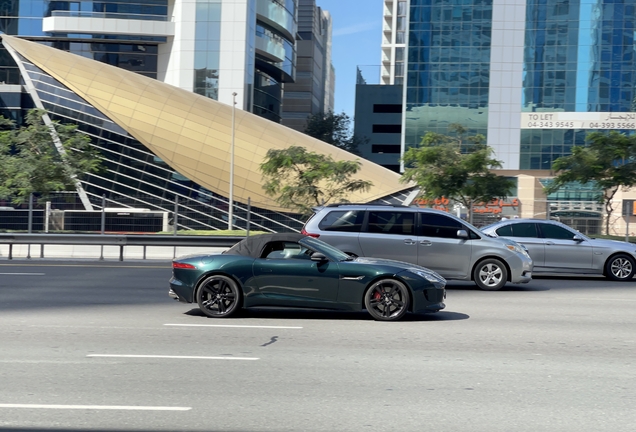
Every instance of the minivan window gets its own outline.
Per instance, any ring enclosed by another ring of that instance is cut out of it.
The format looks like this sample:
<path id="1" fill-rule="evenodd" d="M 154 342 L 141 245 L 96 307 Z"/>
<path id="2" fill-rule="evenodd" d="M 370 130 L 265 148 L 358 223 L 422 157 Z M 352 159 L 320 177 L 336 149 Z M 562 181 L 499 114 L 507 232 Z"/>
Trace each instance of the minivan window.
<path id="1" fill-rule="evenodd" d="M 357 232 L 360 232 L 362 222 L 364 215 L 364 211 L 354 210 L 350 210 L 348 211 L 334 211 L 330 212 L 323 218 L 319 224 L 319 229 L 326 231 Z"/>
<path id="2" fill-rule="evenodd" d="M 457 231 L 461 229 L 468 230 L 459 222 L 447 216 L 435 214 L 422 213 L 421 235 L 429 237 L 457 238 Z"/>
<path id="3" fill-rule="evenodd" d="M 367 231 L 371 233 L 378 233 L 398 235 L 415 235 L 415 219 L 416 213 L 412 212 L 388 211 L 369 211 L 368 227 Z"/>

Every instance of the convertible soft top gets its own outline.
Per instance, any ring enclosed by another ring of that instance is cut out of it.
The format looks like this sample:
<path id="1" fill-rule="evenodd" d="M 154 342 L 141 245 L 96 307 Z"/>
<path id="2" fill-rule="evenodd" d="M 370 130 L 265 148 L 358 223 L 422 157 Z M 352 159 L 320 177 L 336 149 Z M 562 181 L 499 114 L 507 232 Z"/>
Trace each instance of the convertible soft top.
<path id="1" fill-rule="evenodd" d="M 254 258 L 260 258 L 266 245 L 271 242 L 283 242 L 287 241 L 292 242 L 296 242 L 307 236 L 297 233 L 278 233 L 274 234 L 265 234 L 247 237 L 236 244 L 224 253 L 244 256 L 248 256 Z"/>

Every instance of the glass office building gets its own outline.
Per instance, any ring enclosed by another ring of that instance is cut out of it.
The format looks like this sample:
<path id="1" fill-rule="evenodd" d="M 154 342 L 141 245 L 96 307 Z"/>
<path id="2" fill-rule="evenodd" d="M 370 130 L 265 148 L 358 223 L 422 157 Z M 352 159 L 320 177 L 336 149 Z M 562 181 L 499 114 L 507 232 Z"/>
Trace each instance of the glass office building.
<path id="1" fill-rule="evenodd" d="M 593 130 L 616 130 L 630 132 L 636 130 L 636 97 L 636 5 L 632 0 L 411 0 L 409 10 L 408 61 L 405 100 L 403 147 L 417 146 L 427 131 L 447 133 L 449 124 L 460 123 L 472 133 L 483 133 L 507 170 L 549 170 L 553 161 L 560 156 L 569 154 L 572 146 L 584 144 L 586 135 Z"/>
<path id="2" fill-rule="evenodd" d="M 100 62 L 210 98 L 274 121 L 280 122 L 283 83 L 294 81 L 296 59 L 294 43 L 297 30 L 296 14 L 297 0 L 199 0 L 188 2 L 177 0 L 140 0 L 76 1 L 12 0 L 0 4 L 0 31 Z M 184 173 L 105 115 L 48 74 L 22 58 L 18 60 L 0 47 L 0 114 L 21 122 L 26 110 L 35 107 L 46 109 L 49 119 L 78 125 L 102 152 L 106 174 L 87 177 L 78 193 L 84 208 L 88 209 L 101 204 L 101 196 L 106 195 L 109 207 L 141 207 L 171 211 L 177 198 L 185 212 L 179 223 L 185 227 L 206 229 L 227 227 L 228 193 Z M 294 217 L 265 205 L 253 202 L 259 220 L 252 220 L 254 229 L 277 230 L 299 229 L 301 223 Z M 247 203 L 244 199 L 236 208 L 237 226 L 244 226 Z M 180 137 L 167 130 L 163 136 L 172 136 L 176 143 Z M 227 160 L 218 160 L 217 165 L 227 164 Z"/>

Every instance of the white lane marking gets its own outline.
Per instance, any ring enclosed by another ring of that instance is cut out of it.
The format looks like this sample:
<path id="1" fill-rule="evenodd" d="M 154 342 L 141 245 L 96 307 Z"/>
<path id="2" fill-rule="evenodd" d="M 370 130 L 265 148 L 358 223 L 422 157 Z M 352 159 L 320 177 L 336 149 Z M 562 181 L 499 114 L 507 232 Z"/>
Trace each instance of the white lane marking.
<path id="1" fill-rule="evenodd" d="M 636 299 L 620 298 L 616 298 L 594 297 L 590 298 L 580 297 L 554 297 L 555 299 L 564 300 L 576 300 L 597 301 L 601 300 L 604 301 L 627 302 L 636 302 Z"/>
<path id="2" fill-rule="evenodd" d="M 187 411 L 193 409 L 190 407 L 175 407 L 153 406 L 112 406 L 90 405 L 53 405 L 31 404 L 0 404 L 0 408 L 16 408 L 39 409 L 64 409 L 87 410 L 130 410 L 153 411 Z"/>
<path id="3" fill-rule="evenodd" d="M 87 357 L 119 358 L 152 358 L 175 359 L 194 359 L 217 360 L 239 360 L 250 361 L 259 360 L 259 358 L 239 357 L 224 357 L 220 356 L 216 357 L 200 356 L 180 356 L 158 355 L 132 355 L 98 354 L 88 354 Z"/>
<path id="4" fill-rule="evenodd" d="M 41 276 L 46 274 L 44 273 L 0 273 L 0 275 L 34 275 Z"/>
<path id="5" fill-rule="evenodd" d="M 174 326 L 197 327 L 213 327 L 236 328 L 251 328 L 272 329 L 303 329 L 303 327 L 297 326 L 263 326 L 241 325 L 229 325 L 199 324 L 164 324 L 164 326 Z"/>

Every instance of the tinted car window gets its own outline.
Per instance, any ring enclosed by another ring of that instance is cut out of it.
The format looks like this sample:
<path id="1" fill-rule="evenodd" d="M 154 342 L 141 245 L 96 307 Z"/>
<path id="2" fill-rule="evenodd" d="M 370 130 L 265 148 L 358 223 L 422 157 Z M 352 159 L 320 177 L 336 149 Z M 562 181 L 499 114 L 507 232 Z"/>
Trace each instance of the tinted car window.
<path id="1" fill-rule="evenodd" d="M 512 236 L 512 225 L 507 225 L 495 230 L 496 234 L 499 236 Z"/>
<path id="2" fill-rule="evenodd" d="M 541 230 L 544 238 L 559 239 L 572 239 L 575 235 L 574 233 L 559 226 L 550 224 L 541 224 Z"/>
<path id="3" fill-rule="evenodd" d="M 399 235 L 415 235 L 415 219 L 416 213 L 411 212 L 389 211 L 369 211 L 368 232 L 373 233 L 379 233 Z"/>
<path id="4" fill-rule="evenodd" d="M 431 237 L 457 238 L 457 231 L 461 229 L 466 229 L 461 223 L 449 217 L 436 214 L 427 214 L 423 213 L 422 218 L 421 235 Z"/>
<path id="5" fill-rule="evenodd" d="M 517 223 L 508 226 L 511 227 L 511 234 L 507 234 L 515 237 L 519 237 L 534 238 L 539 237 L 537 227 L 535 223 Z M 499 235 L 499 230 L 497 232 Z"/>
<path id="6" fill-rule="evenodd" d="M 326 231 L 360 232 L 364 211 L 352 210 L 354 211 L 333 211 L 328 213 L 319 224 L 319 229 Z"/>

